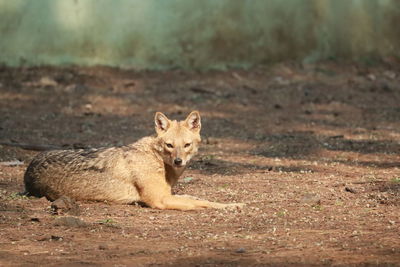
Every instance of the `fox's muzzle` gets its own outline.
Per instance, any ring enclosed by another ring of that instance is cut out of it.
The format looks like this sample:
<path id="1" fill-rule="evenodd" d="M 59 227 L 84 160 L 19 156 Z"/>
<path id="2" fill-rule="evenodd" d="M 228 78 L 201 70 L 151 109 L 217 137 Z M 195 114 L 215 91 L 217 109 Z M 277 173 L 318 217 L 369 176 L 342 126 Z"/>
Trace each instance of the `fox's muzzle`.
<path id="1" fill-rule="evenodd" d="M 182 166 L 183 161 L 182 160 L 182 159 L 178 157 L 179 158 L 175 158 L 174 160 L 174 164 L 177 166 Z"/>

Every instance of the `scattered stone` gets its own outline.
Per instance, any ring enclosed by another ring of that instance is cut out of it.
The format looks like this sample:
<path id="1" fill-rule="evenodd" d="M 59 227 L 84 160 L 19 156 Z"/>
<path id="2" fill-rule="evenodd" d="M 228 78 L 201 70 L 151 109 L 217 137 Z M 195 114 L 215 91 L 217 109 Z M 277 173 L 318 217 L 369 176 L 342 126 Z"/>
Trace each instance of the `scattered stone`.
<path id="1" fill-rule="evenodd" d="M 53 241 L 62 241 L 63 239 L 63 237 L 51 235 L 50 240 Z"/>
<path id="2" fill-rule="evenodd" d="M 184 183 L 188 183 L 192 181 L 193 179 L 193 177 L 186 177 L 182 179 L 183 184 Z"/>
<path id="3" fill-rule="evenodd" d="M 48 241 L 51 239 L 47 236 L 43 237 L 39 237 L 35 240 L 40 241 Z"/>
<path id="4" fill-rule="evenodd" d="M 14 160 L 10 161 L 0 162 L 0 165 L 12 167 L 17 166 L 23 165 L 24 163 L 23 161 L 17 160 Z"/>
<path id="5" fill-rule="evenodd" d="M 284 77 L 278 76 L 274 78 L 275 82 L 276 82 L 280 85 L 281 85 L 285 86 L 290 84 L 290 81 L 286 79 L 282 78 Z"/>
<path id="6" fill-rule="evenodd" d="M 45 76 L 46 77 L 43 77 L 39 80 L 38 85 L 41 86 L 45 87 L 49 86 L 50 87 L 54 87 L 58 85 L 58 84 L 53 78 Z"/>
<path id="7" fill-rule="evenodd" d="M 376 76 L 373 74 L 368 74 L 367 77 L 370 81 L 375 81 L 376 80 Z"/>
<path id="8" fill-rule="evenodd" d="M 78 204 L 72 199 L 66 196 L 62 196 L 53 202 L 52 201 L 51 207 L 52 213 L 58 215 L 62 214 L 67 213 L 71 215 L 78 216 L 80 215 L 80 210 Z"/>
<path id="9" fill-rule="evenodd" d="M 384 71 L 383 74 L 387 77 L 391 79 L 395 79 L 397 75 L 395 72 L 391 71 Z"/>
<path id="10" fill-rule="evenodd" d="M 30 220 L 30 221 L 35 222 L 40 222 L 40 219 L 36 217 L 32 217 Z"/>
<path id="11" fill-rule="evenodd" d="M 40 241 L 62 241 L 63 239 L 63 237 L 52 235 L 48 236 L 50 235 L 45 235 L 47 236 L 39 237 L 35 240 Z"/>
<path id="12" fill-rule="evenodd" d="M 245 253 L 246 251 L 246 249 L 241 247 L 242 248 L 239 248 L 234 252 L 239 253 Z"/>
<path id="13" fill-rule="evenodd" d="M 311 193 L 307 193 L 301 198 L 300 202 L 306 204 L 315 205 L 319 205 L 321 204 L 321 200 L 319 196 L 316 194 Z"/>
<path id="14" fill-rule="evenodd" d="M 98 249 L 101 250 L 107 250 L 108 248 L 109 247 L 105 244 L 102 244 L 98 246 Z"/>
<path id="15" fill-rule="evenodd" d="M 57 226 L 76 227 L 84 227 L 88 226 L 88 224 L 82 220 L 76 217 L 68 216 L 64 217 L 61 217 L 56 219 L 55 221 L 55 225 Z"/>
<path id="16" fill-rule="evenodd" d="M 346 188 L 345 186 L 345 191 L 348 192 L 355 194 L 358 192 L 353 188 L 347 187 Z"/>

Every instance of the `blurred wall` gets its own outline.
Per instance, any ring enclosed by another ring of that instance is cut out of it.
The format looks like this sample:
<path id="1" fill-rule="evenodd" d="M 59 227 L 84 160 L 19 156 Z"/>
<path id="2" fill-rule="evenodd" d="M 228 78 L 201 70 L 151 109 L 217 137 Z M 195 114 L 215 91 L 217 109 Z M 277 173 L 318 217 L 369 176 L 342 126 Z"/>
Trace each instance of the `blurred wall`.
<path id="1" fill-rule="evenodd" d="M 329 58 L 359 59 L 365 57 L 399 56 L 400 40 L 400 1 L 394 0 L 200 0 L 0 0 L 0 63 L 15 66 L 21 65 L 64 64 L 93 65 L 97 64 L 142 69 L 158 69 L 179 67 L 188 68 L 207 68 L 246 67 L 254 64 L 290 60 L 314 61 Z"/>

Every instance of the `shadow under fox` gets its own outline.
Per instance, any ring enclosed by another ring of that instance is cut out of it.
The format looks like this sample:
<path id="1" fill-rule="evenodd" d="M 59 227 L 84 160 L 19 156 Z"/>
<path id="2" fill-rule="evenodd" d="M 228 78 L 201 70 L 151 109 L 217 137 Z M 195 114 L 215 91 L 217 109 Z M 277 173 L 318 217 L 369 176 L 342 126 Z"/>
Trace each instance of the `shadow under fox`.
<path id="1" fill-rule="evenodd" d="M 26 192 L 30 195 L 40 197 L 44 196 L 52 201 L 64 195 L 77 200 L 88 200 L 107 201 L 116 203 L 129 204 L 135 202 L 143 202 L 152 208 L 186 210 L 209 208 L 242 207 L 241 203 L 225 204 L 196 199 L 190 196 L 184 196 L 172 195 L 171 190 L 185 169 L 189 161 L 196 153 L 201 140 L 200 136 L 201 120 L 198 111 L 192 111 L 184 121 L 169 120 L 164 114 L 157 112 L 155 116 L 155 127 L 157 135 L 153 137 L 145 137 L 132 144 L 121 147 L 77 150 L 58 150 L 45 152 L 36 156 L 27 168 L 24 178 Z"/>

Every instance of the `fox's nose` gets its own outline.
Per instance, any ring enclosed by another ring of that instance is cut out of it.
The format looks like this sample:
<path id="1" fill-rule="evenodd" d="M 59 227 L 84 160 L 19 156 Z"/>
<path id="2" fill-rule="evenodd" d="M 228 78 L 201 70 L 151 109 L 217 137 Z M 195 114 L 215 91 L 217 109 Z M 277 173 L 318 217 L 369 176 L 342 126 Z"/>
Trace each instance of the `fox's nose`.
<path id="1" fill-rule="evenodd" d="M 180 166 L 182 163 L 182 159 L 180 158 L 175 158 L 174 160 L 174 164 L 178 166 Z"/>

